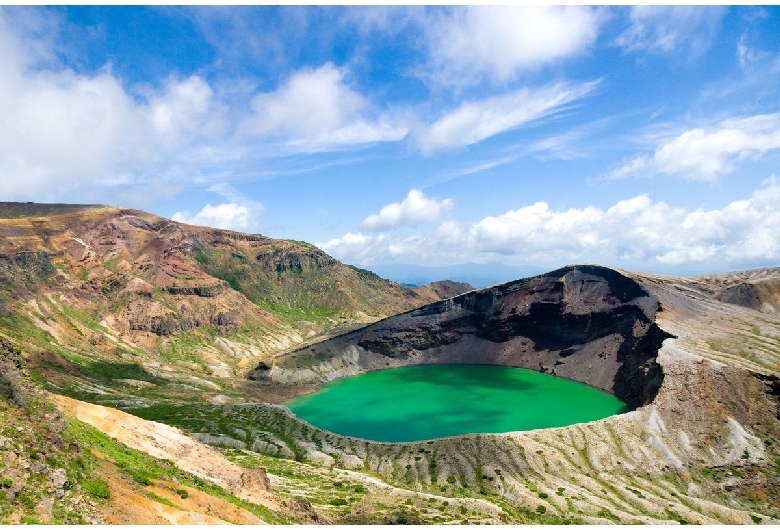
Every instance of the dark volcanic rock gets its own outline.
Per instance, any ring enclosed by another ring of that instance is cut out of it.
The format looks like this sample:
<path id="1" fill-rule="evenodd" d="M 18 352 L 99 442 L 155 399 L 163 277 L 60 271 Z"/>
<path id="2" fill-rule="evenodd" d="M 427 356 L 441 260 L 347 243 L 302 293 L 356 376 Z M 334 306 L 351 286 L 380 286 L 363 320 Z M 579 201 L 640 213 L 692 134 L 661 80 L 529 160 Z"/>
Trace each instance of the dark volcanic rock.
<path id="1" fill-rule="evenodd" d="M 0 279 L 5 279 L 4 283 L 12 284 L 20 283 L 31 284 L 54 275 L 57 271 L 52 264 L 48 253 L 40 250 L 21 250 L 13 254 L 0 254 Z"/>
<path id="2" fill-rule="evenodd" d="M 142 323 L 131 323 L 131 329 L 149 331 L 161 336 L 171 336 L 183 331 L 187 331 L 200 326 L 201 322 L 197 320 L 191 320 L 172 313 L 168 313 L 163 315 L 158 315 L 152 316 L 148 324 Z"/>
<path id="3" fill-rule="evenodd" d="M 325 380 L 333 378 L 326 366 L 301 370 L 315 358 L 314 349 L 332 351 L 354 373 L 392 366 L 433 363 L 497 364 L 530 368 L 586 383 L 613 393 L 634 408 L 653 401 L 664 376 L 655 359 L 666 334 L 655 323 L 655 314 L 660 308 L 658 301 L 634 281 L 611 269 L 593 266 L 572 266 L 538 276 L 468 293 L 383 320 L 367 327 L 292 353 L 280 361 L 269 376 L 278 380 Z"/>
<path id="4" fill-rule="evenodd" d="M 728 287 L 716 295 L 716 298 L 724 302 L 738 305 L 766 313 L 773 313 L 780 312 L 780 279 L 774 278 L 770 279 L 741 283 Z"/>
<path id="5" fill-rule="evenodd" d="M 169 286 L 165 288 L 170 294 L 179 295 L 193 295 L 203 297 L 213 297 L 218 295 L 227 289 L 227 283 L 223 281 L 209 285 L 193 286 Z"/>

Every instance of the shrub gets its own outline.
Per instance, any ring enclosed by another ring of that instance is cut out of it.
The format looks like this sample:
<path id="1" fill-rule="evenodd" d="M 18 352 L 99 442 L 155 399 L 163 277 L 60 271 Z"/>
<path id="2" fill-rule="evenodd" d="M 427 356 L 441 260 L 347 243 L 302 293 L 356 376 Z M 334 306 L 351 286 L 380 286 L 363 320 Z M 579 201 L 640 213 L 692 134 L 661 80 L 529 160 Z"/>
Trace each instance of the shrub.
<path id="1" fill-rule="evenodd" d="M 536 511 L 540 514 L 545 514 L 547 510 L 545 506 L 541 505 L 539 505 L 536 509 Z"/>
<path id="2" fill-rule="evenodd" d="M 139 484 L 144 486 L 148 486 L 153 485 L 149 475 L 143 472 L 134 471 L 130 471 L 130 475 L 133 480 Z"/>
<path id="3" fill-rule="evenodd" d="M 100 479 L 87 479 L 82 483 L 82 487 L 85 492 L 90 495 L 102 499 L 110 499 L 110 489 L 107 483 Z"/>

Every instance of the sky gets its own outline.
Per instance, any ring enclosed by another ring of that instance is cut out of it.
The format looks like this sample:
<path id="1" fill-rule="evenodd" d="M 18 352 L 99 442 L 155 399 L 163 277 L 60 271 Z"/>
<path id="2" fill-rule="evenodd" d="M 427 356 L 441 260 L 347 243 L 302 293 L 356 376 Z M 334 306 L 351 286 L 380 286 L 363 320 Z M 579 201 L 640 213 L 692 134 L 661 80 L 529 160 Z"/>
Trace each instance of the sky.
<path id="1" fill-rule="evenodd" d="M 141 209 L 182 222 L 307 241 L 348 264 L 376 270 L 396 264 L 436 267 L 470 263 L 550 270 L 567 264 L 590 263 L 664 274 L 695 274 L 780 265 L 780 8 L 740 6 L 677 7 L 639 6 L 367 7 L 0 6 L 0 200 L 113 204 Z"/>

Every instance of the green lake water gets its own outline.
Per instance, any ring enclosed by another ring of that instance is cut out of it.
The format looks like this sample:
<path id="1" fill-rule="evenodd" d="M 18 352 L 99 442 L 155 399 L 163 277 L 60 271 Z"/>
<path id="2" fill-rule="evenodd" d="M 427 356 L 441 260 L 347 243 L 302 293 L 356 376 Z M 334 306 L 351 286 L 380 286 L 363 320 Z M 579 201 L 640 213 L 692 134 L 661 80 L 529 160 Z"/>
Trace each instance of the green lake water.
<path id="1" fill-rule="evenodd" d="M 318 427 L 336 433 L 375 441 L 398 442 L 423 440 L 470 433 L 495 433 L 557 427 L 596 420 L 631 410 L 621 400 L 607 393 L 580 383 L 525 369 L 490 365 L 418 365 L 372 372 L 327 383 L 316 393 L 296 398 L 286 404 L 297 416 Z"/>

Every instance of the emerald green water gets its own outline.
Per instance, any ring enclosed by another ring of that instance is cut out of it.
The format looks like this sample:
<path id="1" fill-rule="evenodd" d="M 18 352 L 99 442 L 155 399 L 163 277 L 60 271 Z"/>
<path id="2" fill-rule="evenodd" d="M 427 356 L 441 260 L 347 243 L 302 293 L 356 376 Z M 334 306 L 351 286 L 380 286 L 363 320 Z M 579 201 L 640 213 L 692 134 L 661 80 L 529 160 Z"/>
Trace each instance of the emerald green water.
<path id="1" fill-rule="evenodd" d="M 318 427 L 335 433 L 377 441 L 400 442 L 423 440 L 470 433 L 496 433 L 564 426 L 599 419 L 631 410 L 621 401 L 609 394 L 580 383 L 525 369 L 487 365 L 419 365 L 372 372 L 327 383 L 318 393 L 296 398 L 286 404 L 297 416 Z"/>

